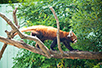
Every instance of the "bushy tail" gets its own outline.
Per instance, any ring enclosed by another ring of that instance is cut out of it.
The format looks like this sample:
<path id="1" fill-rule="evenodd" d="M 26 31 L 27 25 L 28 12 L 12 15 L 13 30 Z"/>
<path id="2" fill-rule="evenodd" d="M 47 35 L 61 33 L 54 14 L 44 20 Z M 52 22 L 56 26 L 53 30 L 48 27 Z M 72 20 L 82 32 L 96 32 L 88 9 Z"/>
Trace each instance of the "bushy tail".
<path id="1" fill-rule="evenodd" d="M 33 27 L 23 28 L 19 30 L 22 32 L 31 32 L 35 31 L 36 27 L 32 26 Z M 19 33 L 15 33 L 14 36 L 18 34 Z"/>

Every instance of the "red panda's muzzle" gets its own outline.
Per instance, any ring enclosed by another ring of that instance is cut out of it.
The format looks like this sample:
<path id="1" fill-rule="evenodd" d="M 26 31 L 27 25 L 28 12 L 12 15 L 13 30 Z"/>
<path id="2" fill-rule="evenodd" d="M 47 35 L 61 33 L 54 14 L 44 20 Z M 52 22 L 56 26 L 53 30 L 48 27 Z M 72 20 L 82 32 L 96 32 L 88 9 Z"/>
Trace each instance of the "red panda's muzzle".
<path id="1" fill-rule="evenodd" d="M 78 41 L 76 40 L 75 39 L 73 43 L 76 43 Z"/>
<path id="2" fill-rule="evenodd" d="M 70 42 L 75 43 L 77 42 L 77 39 L 74 40 Z"/>

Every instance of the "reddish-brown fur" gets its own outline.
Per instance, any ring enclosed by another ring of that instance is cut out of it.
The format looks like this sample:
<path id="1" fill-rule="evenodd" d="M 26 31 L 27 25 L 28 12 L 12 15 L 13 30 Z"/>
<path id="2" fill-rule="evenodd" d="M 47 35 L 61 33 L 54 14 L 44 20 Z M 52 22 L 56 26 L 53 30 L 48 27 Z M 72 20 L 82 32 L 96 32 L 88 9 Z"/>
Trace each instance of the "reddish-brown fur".
<path id="1" fill-rule="evenodd" d="M 47 26 L 37 25 L 39 26 L 33 26 L 26 28 L 20 29 L 21 32 L 29 32 L 27 31 L 32 32 L 38 34 L 36 33 L 41 32 L 43 36 L 47 38 L 47 39 L 54 40 L 52 39 L 56 38 L 57 30 L 58 29 L 53 27 Z M 68 36 L 69 32 L 66 32 L 61 30 L 59 31 L 60 35 L 60 38 L 66 38 L 67 40 L 67 34 Z M 77 38 L 74 33 L 73 34 L 73 38 Z M 15 36 L 17 34 L 16 32 Z M 73 40 L 72 38 L 71 40 Z"/>
<path id="2" fill-rule="evenodd" d="M 32 36 L 36 36 L 43 41 L 48 40 L 53 40 L 57 41 L 55 40 L 57 35 L 56 36 L 57 32 L 57 28 L 52 27 L 48 26 L 47 26 L 37 25 L 39 26 L 34 26 L 26 28 L 20 29 L 21 32 L 29 32 L 27 31 L 32 32 Z M 72 32 L 73 36 L 69 37 L 71 38 L 68 37 L 69 33 L 70 32 L 66 32 L 61 30 L 59 31 L 60 35 L 60 38 L 65 45 L 69 50 L 73 50 L 74 49 L 70 46 L 69 42 L 74 42 L 76 39 L 77 41 L 77 39 L 76 35 Z M 52 48 L 55 46 L 56 42 L 54 42 L 51 44 Z M 14 34 L 17 35 L 17 33 Z M 67 41 L 67 43 L 64 42 Z"/>

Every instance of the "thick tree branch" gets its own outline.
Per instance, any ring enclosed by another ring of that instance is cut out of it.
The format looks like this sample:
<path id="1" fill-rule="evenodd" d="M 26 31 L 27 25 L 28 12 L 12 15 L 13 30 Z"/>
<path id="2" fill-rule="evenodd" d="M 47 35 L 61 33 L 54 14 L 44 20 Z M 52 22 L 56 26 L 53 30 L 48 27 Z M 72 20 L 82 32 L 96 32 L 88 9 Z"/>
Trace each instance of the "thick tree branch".
<path id="1" fill-rule="evenodd" d="M 73 59 L 102 59 L 102 52 L 94 52 L 80 51 L 81 52 L 77 51 L 79 52 L 75 51 L 66 51 L 62 53 L 65 55 L 61 56 L 61 53 L 58 51 L 50 51 L 50 53 L 52 56 L 50 57 L 55 58 L 60 58 Z M 0 36 L 0 42 L 7 43 L 7 44 L 12 45 L 16 47 L 25 49 L 30 51 L 44 56 L 47 57 L 46 55 L 42 50 L 29 45 L 23 42 L 19 42 L 19 41 L 12 40 L 5 38 L 4 38 Z"/>
<path id="2" fill-rule="evenodd" d="M 36 53 L 46 56 L 47 55 L 43 55 L 45 54 L 42 50 L 29 45 L 23 42 L 12 40 L 5 38 L 0 36 L 0 42 L 6 43 L 13 46 L 20 48 L 22 48 L 30 51 Z"/>
<path id="3" fill-rule="evenodd" d="M 61 53 L 57 52 L 53 52 L 53 51 L 50 53 L 54 55 L 52 57 L 56 58 L 60 58 L 73 59 L 102 59 L 102 52 L 95 52 L 81 51 L 66 51 L 63 53 L 63 57 L 62 58 Z"/>
<path id="4" fill-rule="evenodd" d="M 57 23 L 57 42 L 59 51 L 63 54 L 63 50 L 61 49 L 60 40 L 60 36 L 59 32 L 60 28 L 59 25 L 59 21 L 55 12 L 53 8 L 51 7 L 49 7 L 52 12 L 53 13 Z"/>

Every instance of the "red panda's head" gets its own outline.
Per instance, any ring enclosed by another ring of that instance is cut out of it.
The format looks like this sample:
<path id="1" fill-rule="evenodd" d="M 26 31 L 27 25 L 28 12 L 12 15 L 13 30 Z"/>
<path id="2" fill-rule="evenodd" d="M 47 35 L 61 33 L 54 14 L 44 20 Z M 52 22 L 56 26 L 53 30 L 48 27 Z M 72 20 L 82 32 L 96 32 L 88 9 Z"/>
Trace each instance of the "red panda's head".
<path id="1" fill-rule="evenodd" d="M 77 41 L 77 37 L 71 30 L 67 36 L 69 39 L 70 37 L 70 39 L 72 43 L 76 43 Z"/>

